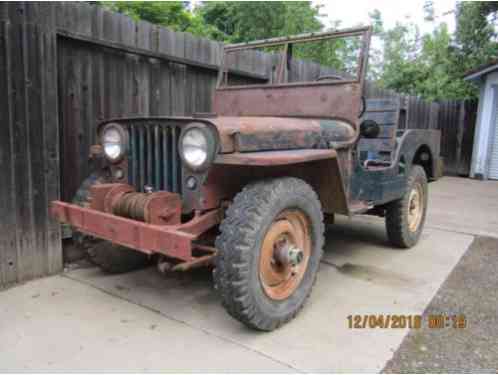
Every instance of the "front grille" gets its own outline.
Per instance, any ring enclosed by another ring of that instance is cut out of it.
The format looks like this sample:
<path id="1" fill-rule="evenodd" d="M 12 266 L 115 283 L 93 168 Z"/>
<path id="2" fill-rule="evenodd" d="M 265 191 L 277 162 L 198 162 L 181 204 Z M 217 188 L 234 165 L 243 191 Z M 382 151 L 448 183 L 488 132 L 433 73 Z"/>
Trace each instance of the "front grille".
<path id="1" fill-rule="evenodd" d="M 144 191 L 144 185 L 152 186 L 156 190 L 163 190 L 178 193 L 182 193 L 181 162 L 177 148 L 180 132 L 180 128 L 176 126 L 163 126 L 151 123 L 138 123 L 128 125 L 129 137 L 128 178 L 130 185 L 134 186 L 138 191 Z"/>

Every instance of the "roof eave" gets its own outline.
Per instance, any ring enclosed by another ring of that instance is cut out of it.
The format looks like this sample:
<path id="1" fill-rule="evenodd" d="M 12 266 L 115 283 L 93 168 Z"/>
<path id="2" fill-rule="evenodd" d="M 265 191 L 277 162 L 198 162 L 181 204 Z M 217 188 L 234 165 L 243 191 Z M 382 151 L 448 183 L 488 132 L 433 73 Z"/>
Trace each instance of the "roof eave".
<path id="1" fill-rule="evenodd" d="M 495 70 L 498 70 L 498 64 L 494 64 L 476 72 L 474 72 L 463 77 L 465 81 L 470 81 L 475 80 L 486 74 L 487 74 Z"/>

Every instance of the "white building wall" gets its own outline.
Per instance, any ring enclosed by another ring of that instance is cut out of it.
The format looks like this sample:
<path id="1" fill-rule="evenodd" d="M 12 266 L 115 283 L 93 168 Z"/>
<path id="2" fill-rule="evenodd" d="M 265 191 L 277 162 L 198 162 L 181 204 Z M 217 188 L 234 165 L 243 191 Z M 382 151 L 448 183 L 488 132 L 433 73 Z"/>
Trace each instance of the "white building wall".
<path id="1" fill-rule="evenodd" d="M 476 177 L 476 175 L 482 175 L 486 180 L 488 177 L 489 155 L 492 144 L 491 144 L 495 129 L 495 123 L 498 99 L 498 71 L 488 74 L 484 77 L 485 81 L 481 85 L 475 134 L 471 167 L 470 177 Z"/>

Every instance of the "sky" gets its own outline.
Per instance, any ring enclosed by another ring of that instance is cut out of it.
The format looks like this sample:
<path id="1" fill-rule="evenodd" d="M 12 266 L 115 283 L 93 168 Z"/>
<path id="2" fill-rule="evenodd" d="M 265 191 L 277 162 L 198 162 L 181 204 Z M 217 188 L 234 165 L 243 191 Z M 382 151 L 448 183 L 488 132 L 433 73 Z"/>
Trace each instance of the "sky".
<path id="1" fill-rule="evenodd" d="M 323 6 L 320 12 L 325 16 L 321 18 L 326 27 L 330 27 L 333 20 L 341 20 L 340 28 L 356 26 L 360 23 L 369 24 L 369 13 L 376 9 L 381 12 L 384 23 L 384 27 L 388 29 L 394 26 L 397 21 L 403 23 L 408 20 L 418 25 L 422 33 L 431 32 L 434 26 L 431 22 L 424 21 L 424 8 L 425 0 L 342 0 L 325 1 L 327 0 L 313 0 L 312 4 L 319 4 Z M 454 31 L 455 25 L 455 17 L 453 13 L 443 15 L 447 12 L 455 9 L 456 0 L 433 0 L 436 19 L 435 24 L 446 22 L 450 33 Z"/>

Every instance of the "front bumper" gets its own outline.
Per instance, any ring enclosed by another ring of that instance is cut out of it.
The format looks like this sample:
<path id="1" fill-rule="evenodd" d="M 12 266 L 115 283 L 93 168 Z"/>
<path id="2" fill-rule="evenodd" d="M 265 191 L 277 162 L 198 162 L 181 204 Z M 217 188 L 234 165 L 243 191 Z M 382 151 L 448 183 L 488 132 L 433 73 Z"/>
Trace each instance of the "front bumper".
<path id="1" fill-rule="evenodd" d="M 222 218 L 222 209 L 211 210 L 203 214 L 198 214 L 192 219 L 186 223 L 174 225 L 163 225 L 151 224 L 118 216 L 113 214 L 60 201 L 52 201 L 51 206 L 51 213 L 59 222 L 69 224 L 81 232 L 149 254 L 158 253 L 187 262 L 193 260 L 192 251 L 194 246 L 193 241 L 206 231 L 220 222 Z"/>

